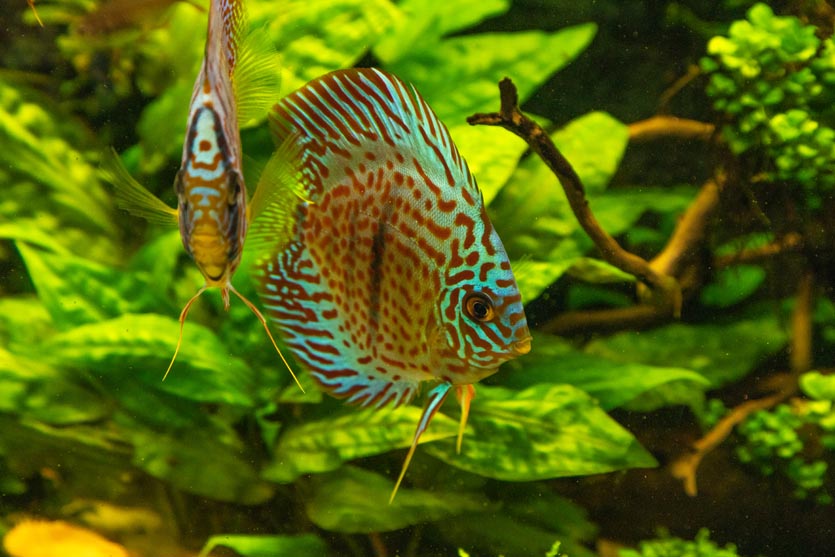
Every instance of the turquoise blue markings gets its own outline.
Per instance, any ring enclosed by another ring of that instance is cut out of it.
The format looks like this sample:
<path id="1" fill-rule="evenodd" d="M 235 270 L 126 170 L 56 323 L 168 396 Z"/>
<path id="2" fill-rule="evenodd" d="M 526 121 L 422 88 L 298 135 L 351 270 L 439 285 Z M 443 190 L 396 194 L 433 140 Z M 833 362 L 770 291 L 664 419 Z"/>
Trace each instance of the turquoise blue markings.
<path id="1" fill-rule="evenodd" d="M 415 90 L 395 77 L 375 69 L 343 70 L 318 78 L 282 100 L 274 109 L 272 124 L 280 145 L 292 142 L 298 155 L 291 158 L 289 175 L 300 178 L 305 200 L 288 194 L 271 223 L 256 219 L 250 235 L 273 239 L 257 263 L 258 290 L 270 317 L 280 328 L 287 344 L 325 390 L 347 401 L 372 408 L 409 402 L 425 382 L 433 385 L 404 466 L 404 473 L 418 440 L 454 385 L 462 407 L 462 430 L 474 392 L 472 385 L 497 371 L 499 364 L 530 351 L 530 337 L 521 300 L 505 251 L 488 218 L 480 191 L 445 127 Z"/>

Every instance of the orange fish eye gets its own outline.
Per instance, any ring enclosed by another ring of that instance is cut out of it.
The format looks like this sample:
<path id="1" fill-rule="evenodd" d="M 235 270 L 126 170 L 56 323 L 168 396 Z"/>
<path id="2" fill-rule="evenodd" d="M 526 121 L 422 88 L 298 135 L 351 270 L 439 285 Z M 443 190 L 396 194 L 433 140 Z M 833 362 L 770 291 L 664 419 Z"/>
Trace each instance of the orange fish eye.
<path id="1" fill-rule="evenodd" d="M 466 315 L 477 322 L 490 322 L 495 316 L 492 300 L 483 293 L 475 292 L 467 295 L 464 299 L 463 303 Z"/>

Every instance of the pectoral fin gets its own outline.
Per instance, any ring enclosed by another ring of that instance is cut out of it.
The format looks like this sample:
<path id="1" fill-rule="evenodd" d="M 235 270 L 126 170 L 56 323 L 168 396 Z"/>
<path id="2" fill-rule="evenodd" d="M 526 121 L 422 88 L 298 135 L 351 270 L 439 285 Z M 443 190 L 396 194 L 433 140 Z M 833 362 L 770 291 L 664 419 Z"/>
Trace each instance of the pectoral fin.
<path id="1" fill-rule="evenodd" d="M 154 223 L 175 226 L 179 223 L 177 210 L 167 205 L 133 178 L 124 166 L 119 156 L 114 150 L 110 149 L 102 156 L 101 171 L 104 178 L 114 186 L 117 205 L 133 215 L 147 220 Z"/>

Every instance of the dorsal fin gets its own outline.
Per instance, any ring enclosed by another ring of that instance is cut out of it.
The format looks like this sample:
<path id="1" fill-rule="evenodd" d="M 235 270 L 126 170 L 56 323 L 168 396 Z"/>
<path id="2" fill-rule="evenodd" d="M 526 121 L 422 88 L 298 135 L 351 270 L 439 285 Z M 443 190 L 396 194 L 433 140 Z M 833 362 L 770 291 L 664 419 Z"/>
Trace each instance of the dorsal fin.
<path id="1" fill-rule="evenodd" d="M 279 94 L 281 78 L 281 60 L 265 28 L 259 27 L 247 30 L 239 44 L 236 63 L 232 76 L 239 126 L 244 127 L 251 123 L 260 121 L 266 116 Z"/>
<path id="2" fill-rule="evenodd" d="M 413 158 L 426 170 L 434 173 L 431 177 L 436 184 L 448 184 L 468 188 L 473 195 L 480 195 L 469 169 L 450 138 L 448 130 L 414 88 L 394 76 L 373 68 L 362 68 L 336 71 L 316 79 L 282 100 L 275 108 L 272 117 L 273 129 L 280 140 L 294 133 L 299 135 L 302 148 L 301 170 L 313 202 L 321 192 L 328 175 L 344 167 L 346 158 L 360 160 L 382 154 Z M 333 185 L 337 180 L 326 180 Z"/>

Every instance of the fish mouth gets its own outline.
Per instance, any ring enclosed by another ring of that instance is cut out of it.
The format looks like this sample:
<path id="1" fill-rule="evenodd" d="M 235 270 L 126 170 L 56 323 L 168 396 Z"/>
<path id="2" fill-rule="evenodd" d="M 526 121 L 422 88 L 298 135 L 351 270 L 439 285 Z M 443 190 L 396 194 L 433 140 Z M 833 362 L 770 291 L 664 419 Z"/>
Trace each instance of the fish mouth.
<path id="1" fill-rule="evenodd" d="M 519 356 L 524 355 L 530 352 L 531 349 L 532 337 L 528 336 L 521 340 L 514 342 L 511 346 L 511 351 L 514 356 Z"/>

